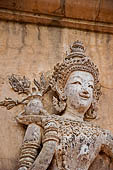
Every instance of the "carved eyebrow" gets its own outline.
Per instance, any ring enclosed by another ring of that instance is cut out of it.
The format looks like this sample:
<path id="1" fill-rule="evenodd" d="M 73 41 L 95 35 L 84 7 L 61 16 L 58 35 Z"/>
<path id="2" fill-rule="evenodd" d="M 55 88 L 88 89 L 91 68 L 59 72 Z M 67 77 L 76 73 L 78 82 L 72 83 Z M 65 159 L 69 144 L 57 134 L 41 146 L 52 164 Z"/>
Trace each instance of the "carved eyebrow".
<path id="1" fill-rule="evenodd" d="M 76 78 L 74 79 L 78 78 L 82 80 L 82 77 L 78 76 L 77 76 L 73 78 Z"/>
<path id="2" fill-rule="evenodd" d="M 94 89 L 94 81 L 93 80 L 89 80 L 88 82 L 88 86 L 89 85 L 93 86 Z"/>
<path id="3" fill-rule="evenodd" d="M 70 83 L 72 84 L 76 84 L 74 83 L 78 81 L 81 82 L 82 80 L 83 79 L 79 76 L 75 76 L 77 77 L 73 77 L 73 79 L 71 79 Z"/>
<path id="4" fill-rule="evenodd" d="M 76 76 L 75 78 L 74 76 L 70 83 L 74 83 L 76 81 L 82 81 L 82 78 L 80 76 Z"/>
<path id="5" fill-rule="evenodd" d="M 93 80 L 89 80 L 88 83 L 90 82 L 94 83 L 94 81 Z"/>

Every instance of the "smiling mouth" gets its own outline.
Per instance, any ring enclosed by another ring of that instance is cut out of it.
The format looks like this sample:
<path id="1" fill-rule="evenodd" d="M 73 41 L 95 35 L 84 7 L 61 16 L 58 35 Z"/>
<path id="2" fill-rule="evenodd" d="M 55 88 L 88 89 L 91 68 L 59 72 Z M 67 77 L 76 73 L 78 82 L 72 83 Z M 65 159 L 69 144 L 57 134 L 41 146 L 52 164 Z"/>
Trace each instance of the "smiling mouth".
<path id="1" fill-rule="evenodd" d="M 85 100 L 89 99 L 91 97 L 89 95 L 81 94 L 79 94 L 80 97 Z"/>

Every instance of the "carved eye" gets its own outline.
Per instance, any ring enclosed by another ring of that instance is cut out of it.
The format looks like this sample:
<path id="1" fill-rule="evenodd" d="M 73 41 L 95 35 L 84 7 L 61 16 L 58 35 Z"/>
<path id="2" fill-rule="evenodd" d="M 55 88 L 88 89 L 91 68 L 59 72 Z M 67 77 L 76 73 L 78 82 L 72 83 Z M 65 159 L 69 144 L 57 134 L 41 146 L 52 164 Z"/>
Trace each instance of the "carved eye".
<path id="1" fill-rule="evenodd" d="M 71 84 L 77 84 L 81 85 L 81 82 L 80 81 L 76 81 Z"/>
<path id="2" fill-rule="evenodd" d="M 94 89 L 93 85 L 88 85 L 88 87 L 92 88 L 93 89 Z"/>

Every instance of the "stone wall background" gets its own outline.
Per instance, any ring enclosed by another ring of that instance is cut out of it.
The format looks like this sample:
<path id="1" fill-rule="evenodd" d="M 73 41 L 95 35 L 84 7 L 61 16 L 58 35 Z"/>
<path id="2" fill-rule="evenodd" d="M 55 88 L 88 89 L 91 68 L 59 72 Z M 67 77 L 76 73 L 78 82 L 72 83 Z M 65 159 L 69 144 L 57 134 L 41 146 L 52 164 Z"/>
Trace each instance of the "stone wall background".
<path id="1" fill-rule="evenodd" d="M 6 97 L 11 97 L 17 100 L 18 95 L 12 91 L 8 83 L 8 77 L 13 73 L 19 75 L 24 75 L 32 81 L 34 78 L 38 78 L 38 74 L 43 71 L 45 72 L 53 68 L 56 63 L 61 61 L 65 56 L 66 48 L 76 40 L 82 41 L 87 48 L 86 52 L 93 60 L 98 66 L 100 71 L 100 80 L 102 87 L 102 95 L 99 103 L 98 118 L 95 122 L 103 128 L 111 130 L 113 133 L 113 44 L 113 34 L 98 33 L 94 32 L 82 31 L 74 29 L 50 27 L 28 24 L 21 24 L 12 22 L 8 22 L 0 21 L 0 100 L 2 100 Z M 16 170 L 18 162 L 19 152 L 24 134 L 25 131 L 23 127 L 16 122 L 16 117 L 18 113 L 22 111 L 21 107 L 16 107 L 8 111 L 4 108 L 0 108 L 0 157 L 0 170 Z"/>

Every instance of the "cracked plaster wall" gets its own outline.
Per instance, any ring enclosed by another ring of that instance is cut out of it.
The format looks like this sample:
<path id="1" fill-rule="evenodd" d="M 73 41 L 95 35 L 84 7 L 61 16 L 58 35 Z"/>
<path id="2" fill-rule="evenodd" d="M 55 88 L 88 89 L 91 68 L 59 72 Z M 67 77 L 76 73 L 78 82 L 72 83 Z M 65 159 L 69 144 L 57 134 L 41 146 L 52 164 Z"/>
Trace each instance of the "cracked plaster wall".
<path id="1" fill-rule="evenodd" d="M 67 46 L 77 39 L 83 42 L 87 48 L 86 53 L 91 56 L 94 61 L 98 66 L 100 71 L 100 79 L 102 87 L 102 96 L 99 103 L 98 118 L 95 122 L 102 127 L 111 130 L 113 133 L 113 69 L 113 34 L 106 34 L 90 32 L 83 31 L 72 29 L 63 28 L 47 27 L 35 25 L 14 23 L 12 22 L 4 22 L 0 21 L 0 100 L 2 100 L 6 97 L 11 97 L 17 99 L 18 97 L 11 89 L 8 83 L 8 76 L 13 73 L 18 75 L 26 75 L 31 81 L 34 78 L 38 77 L 38 73 L 43 71 L 45 72 L 53 68 L 54 64 L 60 61 L 64 58 Z M 24 134 L 24 128 L 17 124 L 15 118 L 17 114 L 21 111 L 21 106 L 8 111 L 4 108 L 0 108 L 0 125 L 1 129 L 0 138 L 0 170 L 16 170 L 19 154 L 19 150 L 21 145 Z M 106 158 L 108 165 L 110 160 Z M 94 165 L 93 170 L 95 169 Z M 96 169 L 98 170 L 98 166 Z"/>

